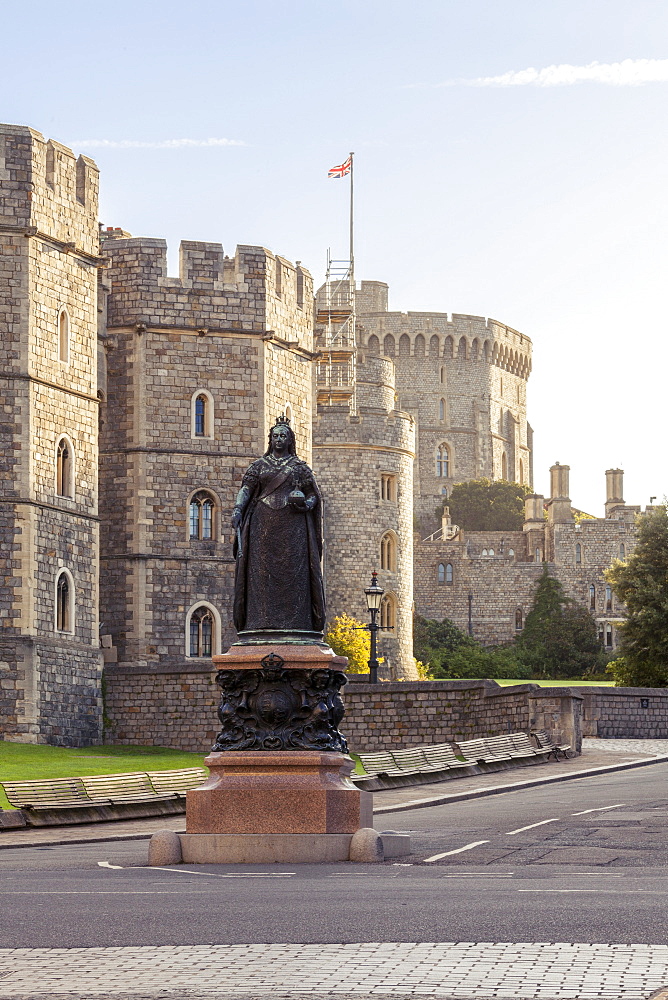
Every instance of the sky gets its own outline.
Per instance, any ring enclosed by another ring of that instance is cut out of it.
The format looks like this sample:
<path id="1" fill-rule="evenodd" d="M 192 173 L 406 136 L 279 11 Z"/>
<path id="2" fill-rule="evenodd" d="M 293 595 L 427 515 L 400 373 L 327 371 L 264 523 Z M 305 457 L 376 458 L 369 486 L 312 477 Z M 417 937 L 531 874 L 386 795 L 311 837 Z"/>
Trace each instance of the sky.
<path id="1" fill-rule="evenodd" d="M 174 275 L 180 239 L 218 241 L 232 254 L 236 244 L 260 244 L 308 267 L 320 284 L 328 255 L 347 257 L 347 180 L 327 180 L 327 170 L 355 151 L 356 278 L 389 282 L 391 310 L 455 312 L 492 317 L 532 337 L 534 349 L 527 408 L 535 434 L 534 489 L 549 494 L 549 465 L 570 464 L 573 505 L 602 517 L 607 467 L 625 469 L 625 500 L 641 506 L 668 493 L 668 452 L 661 438 L 665 425 L 667 360 L 664 291 L 668 269 L 668 128 L 668 4 L 663 0 L 355 0 L 189 0 L 117 0 L 112 4 L 27 1 L 3 8 L 3 80 L 0 120 L 31 126 L 95 159 L 101 170 L 101 221 L 139 235 L 167 238 Z"/>

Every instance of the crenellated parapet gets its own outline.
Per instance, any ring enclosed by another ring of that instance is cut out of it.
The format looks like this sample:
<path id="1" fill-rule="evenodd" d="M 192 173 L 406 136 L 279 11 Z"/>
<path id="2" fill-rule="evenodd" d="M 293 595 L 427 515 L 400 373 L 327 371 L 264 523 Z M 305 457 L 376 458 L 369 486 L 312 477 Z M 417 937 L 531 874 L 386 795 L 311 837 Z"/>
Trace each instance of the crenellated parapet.
<path id="1" fill-rule="evenodd" d="M 410 313 L 390 312 L 367 314 L 360 312 L 358 324 L 362 345 L 371 353 L 394 357 L 432 358 L 436 360 L 479 362 L 492 365 L 527 380 L 532 368 L 532 342 L 527 336 L 495 320 L 461 314 L 433 313 Z"/>
<path id="2" fill-rule="evenodd" d="M 24 235 L 47 237 L 57 242 L 65 252 L 79 252 L 89 256 L 98 256 L 97 204 L 100 173 L 94 161 L 82 155 L 76 157 L 72 150 L 52 139 L 46 140 L 40 132 L 26 126 L 0 124 L 0 227 L 4 230 L 24 230 Z"/>
<path id="3" fill-rule="evenodd" d="M 112 238 L 104 239 L 104 252 L 109 260 L 108 278 L 110 283 L 107 319 L 107 329 L 143 325 L 157 328 L 230 333 L 272 334 L 287 344 L 311 351 L 313 318 L 313 284 L 311 274 L 299 263 L 293 264 L 262 247 L 239 245 L 233 257 L 226 256 L 221 243 L 184 241 L 180 244 L 178 277 L 167 276 L 167 242 L 161 238 Z"/>

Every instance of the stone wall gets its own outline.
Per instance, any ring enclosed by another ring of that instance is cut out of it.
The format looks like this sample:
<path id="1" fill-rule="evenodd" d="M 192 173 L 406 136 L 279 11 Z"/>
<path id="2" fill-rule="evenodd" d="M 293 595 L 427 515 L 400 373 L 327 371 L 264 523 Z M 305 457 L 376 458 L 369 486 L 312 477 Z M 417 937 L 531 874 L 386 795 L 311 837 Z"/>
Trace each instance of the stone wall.
<path id="1" fill-rule="evenodd" d="M 580 695 L 570 690 L 541 688 L 530 684 L 503 689 L 491 681 L 416 682 L 369 684 L 352 681 L 342 690 L 347 712 L 341 727 L 353 751 L 361 752 L 459 740 L 543 727 L 551 731 L 556 739 L 580 748 Z M 166 670 L 110 665 L 105 670 L 105 711 L 107 743 L 146 743 L 202 752 L 210 748 L 217 729 L 216 709 L 220 698 L 213 670 L 206 666 L 194 667 L 183 664 Z"/>
<path id="2" fill-rule="evenodd" d="M 395 409 L 392 365 L 387 359 L 366 357 L 358 362 L 358 413 L 352 416 L 345 406 L 319 405 L 313 432 L 313 466 L 325 499 L 324 537 L 324 568 L 329 621 L 344 612 L 366 622 L 368 618 L 364 593 L 375 569 L 389 603 L 392 630 L 379 633 L 379 655 L 385 659 L 380 669 L 381 676 L 395 680 L 415 677 L 412 652 L 413 564 L 413 460 L 415 449 L 415 426 L 411 416 Z M 389 534 L 393 550 L 389 566 L 381 561 L 381 539 Z M 383 496 L 380 479 L 384 476 L 392 476 L 389 496 Z"/>
<path id="3" fill-rule="evenodd" d="M 25 127 L 1 125 L 0 134 L 0 260 L 4 418 L 0 427 L 0 451 L 5 458 L 0 493 L 3 500 L 3 588 L 0 599 L 3 640 L 1 677 L 5 739 L 78 744 L 98 740 L 101 730 L 98 619 L 98 416 L 96 344 L 98 243 L 97 206 L 98 172 L 93 162 Z M 61 631 L 56 620 L 56 581 L 62 571 L 69 573 L 70 621 Z M 66 439 L 71 470 L 69 487 L 58 489 L 57 454 L 59 441 Z"/>
<path id="4" fill-rule="evenodd" d="M 106 320 L 102 336 L 105 358 L 100 386 L 104 399 L 101 412 L 102 605 L 105 610 L 105 634 L 110 635 L 118 663 L 172 667 L 189 654 L 187 628 L 189 613 L 202 603 L 215 615 L 214 653 L 236 639 L 231 618 L 233 577 L 231 512 L 246 467 L 266 450 L 268 430 L 282 411 L 290 415 L 300 457 L 311 459 L 313 308 L 312 281 L 308 272 L 261 247 L 239 246 L 233 258 L 226 257 L 219 243 L 182 242 L 179 277 L 167 277 L 165 241 L 120 235 L 103 241 L 110 264 L 105 280 Z M 198 491 L 205 491 L 214 503 L 212 538 L 190 538 L 189 504 Z M 197 432 L 194 421 L 195 399 L 202 393 L 208 398 L 205 434 Z"/>
<path id="5" fill-rule="evenodd" d="M 454 538 L 415 539 L 415 605 L 420 615 L 441 621 L 445 616 L 466 632 L 469 624 L 469 597 L 471 593 L 471 623 L 473 636 L 485 644 L 508 643 L 519 633 L 532 605 L 537 582 L 543 571 L 542 559 L 547 559 L 549 572 L 562 583 L 566 596 L 591 611 L 596 621 L 602 642 L 606 642 L 610 625 L 611 649 L 617 646 L 616 626 L 624 617 L 624 607 L 607 588 L 604 573 L 614 559 L 629 557 L 635 545 L 635 508 L 619 508 L 612 517 L 552 524 L 545 520 L 523 532 L 461 532 Z M 452 565 L 452 582 L 439 581 L 438 565 Z"/>
<path id="6" fill-rule="evenodd" d="M 584 699 L 583 730 L 584 735 L 594 737 L 606 738 L 668 739 L 668 689 L 590 687 L 580 689 Z"/>
<path id="7" fill-rule="evenodd" d="M 441 313 L 387 312 L 387 286 L 381 282 L 363 282 L 357 294 L 358 320 L 362 348 L 370 354 L 386 355 L 394 359 L 400 408 L 412 414 L 419 428 L 415 476 L 415 510 L 425 534 L 437 527 L 436 512 L 444 500 L 443 489 L 450 490 L 455 483 L 483 476 L 532 484 L 532 451 L 531 430 L 526 419 L 526 384 L 531 368 L 531 342 L 528 337 L 496 321 L 477 316 Z M 442 444 L 449 448 L 448 476 L 437 476 L 436 455 Z"/>

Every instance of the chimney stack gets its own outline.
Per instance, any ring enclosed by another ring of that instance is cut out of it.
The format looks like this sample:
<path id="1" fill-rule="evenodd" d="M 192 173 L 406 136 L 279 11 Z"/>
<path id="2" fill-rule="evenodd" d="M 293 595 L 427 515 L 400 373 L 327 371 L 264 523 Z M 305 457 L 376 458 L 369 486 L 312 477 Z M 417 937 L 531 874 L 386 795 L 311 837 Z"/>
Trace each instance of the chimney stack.
<path id="1" fill-rule="evenodd" d="M 553 523 L 566 523 L 574 521 L 569 494 L 569 480 L 570 466 L 557 463 L 550 468 L 550 499 L 548 503 L 548 522 Z"/>
<path id="2" fill-rule="evenodd" d="M 610 469 L 605 472 L 606 478 L 606 495 L 605 512 L 606 518 L 610 517 L 615 508 L 624 505 L 623 492 L 623 470 L 619 469 Z"/>

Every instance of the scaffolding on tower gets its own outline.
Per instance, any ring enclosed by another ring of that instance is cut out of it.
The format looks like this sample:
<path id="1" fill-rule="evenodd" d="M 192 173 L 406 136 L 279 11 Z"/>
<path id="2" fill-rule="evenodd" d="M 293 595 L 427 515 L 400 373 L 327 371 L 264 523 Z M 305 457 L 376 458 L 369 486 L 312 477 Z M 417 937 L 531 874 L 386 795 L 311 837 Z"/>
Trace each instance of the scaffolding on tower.
<path id="1" fill-rule="evenodd" d="M 316 365 L 317 399 L 319 404 L 332 405 L 347 405 L 352 414 L 356 413 L 356 335 L 353 236 L 353 173 L 352 169 L 353 153 L 347 162 L 335 170 L 350 173 L 350 252 L 348 260 L 334 260 L 328 250 L 325 285 L 318 297 L 316 316 L 316 326 L 320 328 L 320 355 Z M 349 161 L 349 170 L 345 169 Z"/>

